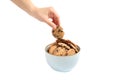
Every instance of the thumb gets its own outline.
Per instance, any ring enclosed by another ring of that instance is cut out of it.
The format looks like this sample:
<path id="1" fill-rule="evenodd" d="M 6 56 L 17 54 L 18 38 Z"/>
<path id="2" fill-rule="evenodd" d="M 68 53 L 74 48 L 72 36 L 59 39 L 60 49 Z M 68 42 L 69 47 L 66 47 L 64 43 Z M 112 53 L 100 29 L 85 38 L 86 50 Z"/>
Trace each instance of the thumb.
<path id="1" fill-rule="evenodd" d="M 56 24 L 55 24 L 51 21 L 49 20 L 44 21 L 50 26 L 53 28 L 54 31 L 56 28 Z"/>

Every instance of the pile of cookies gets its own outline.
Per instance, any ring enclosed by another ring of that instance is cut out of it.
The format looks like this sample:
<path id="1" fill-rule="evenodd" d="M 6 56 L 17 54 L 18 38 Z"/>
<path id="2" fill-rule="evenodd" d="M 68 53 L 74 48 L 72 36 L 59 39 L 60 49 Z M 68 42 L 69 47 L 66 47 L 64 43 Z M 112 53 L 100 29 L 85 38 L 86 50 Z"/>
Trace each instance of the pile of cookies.
<path id="1" fill-rule="evenodd" d="M 69 40 L 62 39 L 64 35 L 64 33 L 63 28 L 59 26 L 60 27 L 58 27 L 53 31 L 52 32 L 53 36 L 58 39 L 55 41 L 57 42 L 52 43 L 49 48 L 48 51 L 50 54 L 58 56 L 70 56 L 75 54 L 79 52 L 79 47 Z"/>

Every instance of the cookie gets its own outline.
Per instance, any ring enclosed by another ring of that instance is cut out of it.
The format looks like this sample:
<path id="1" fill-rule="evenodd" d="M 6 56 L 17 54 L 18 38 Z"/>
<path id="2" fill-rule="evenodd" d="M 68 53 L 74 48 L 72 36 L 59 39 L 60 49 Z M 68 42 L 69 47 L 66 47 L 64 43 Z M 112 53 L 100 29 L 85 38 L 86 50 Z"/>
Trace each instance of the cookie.
<path id="1" fill-rule="evenodd" d="M 72 48 L 74 49 L 76 53 L 79 52 L 78 47 L 77 49 L 77 45 L 73 45 L 72 43 L 68 43 L 71 47 Z"/>
<path id="2" fill-rule="evenodd" d="M 58 47 L 55 45 L 51 45 L 51 47 L 49 49 L 49 53 L 52 54 L 53 54 L 54 50 Z"/>
<path id="3" fill-rule="evenodd" d="M 60 45 L 58 46 L 65 47 L 66 49 L 70 49 L 70 48 L 67 44 L 61 42 L 57 44 Z"/>
<path id="4" fill-rule="evenodd" d="M 59 39 L 63 38 L 64 34 L 63 28 L 59 26 L 54 30 L 52 32 L 53 36 L 58 39 L 61 38 Z"/>
<path id="5" fill-rule="evenodd" d="M 65 56 L 66 54 L 65 48 L 59 47 L 56 49 L 55 50 L 53 53 L 54 55 L 59 56 Z"/>
<path id="6" fill-rule="evenodd" d="M 70 56 L 75 54 L 76 53 L 74 49 L 71 49 L 67 51 L 67 56 Z"/>
<path id="7" fill-rule="evenodd" d="M 72 42 L 69 40 L 61 39 L 59 39 L 56 41 L 59 45 L 61 42 L 61 45 L 67 47 L 69 50 L 71 48 L 75 50 L 77 52 L 75 53 L 79 52 L 79 50 L 77 46 L 78 45 L 76 45 Z"/>

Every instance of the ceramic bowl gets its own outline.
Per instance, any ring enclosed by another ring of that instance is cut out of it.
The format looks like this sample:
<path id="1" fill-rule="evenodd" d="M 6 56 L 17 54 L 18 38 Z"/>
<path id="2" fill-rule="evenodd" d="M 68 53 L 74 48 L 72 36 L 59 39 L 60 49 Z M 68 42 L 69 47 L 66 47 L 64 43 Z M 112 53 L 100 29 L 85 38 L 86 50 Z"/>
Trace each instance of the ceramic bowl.
<path id="1" fill-rule="evenodd" d="M 71 56 L 56 56 L 48 53 L 48 50 L 50 46 L 49 44 L 45 49 L 46 52 L 45 57 L 46 55 L 46 60 L 49 66 L 55 70 L 58 71 L 62 72 L 66 72 L 70 71 L 74 68 L 77 63 L 80 56 L 80 49 L 79 51 L 79 52 Z M 78 45 L 79 50 L 80 48 Z"/>

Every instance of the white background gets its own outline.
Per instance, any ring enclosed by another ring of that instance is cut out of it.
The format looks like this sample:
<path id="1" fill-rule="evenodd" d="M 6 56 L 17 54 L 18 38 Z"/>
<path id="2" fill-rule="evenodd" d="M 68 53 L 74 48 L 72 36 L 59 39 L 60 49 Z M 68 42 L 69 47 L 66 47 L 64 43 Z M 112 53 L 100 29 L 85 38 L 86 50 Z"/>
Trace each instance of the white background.
<path id="1" fill-rule="evenodd" d="M 34 4 L 36 4 L 38 7 L 53 6 L 56 10 L 60 16 L 61 24 L 64 29 L 65 33 L 64 39 L 69 39 L 80 46 L 81 48 L 79 61 L 75 68 L 70 72 L 64 73 L 55 71 L 50 68 L 46 62 L 45 55 L 45 49 L 46 45 L 55 41 L 55 38 L 52 36 L 51 31 L 53 29 L 46 24 L 41 22 L 30 16 L 25 12 L 12 3 L 11 1 L 7 0 L 0 0 L 0 80 L 120 80 L 120 4 L 119 0 L 32 0 Z"/>

